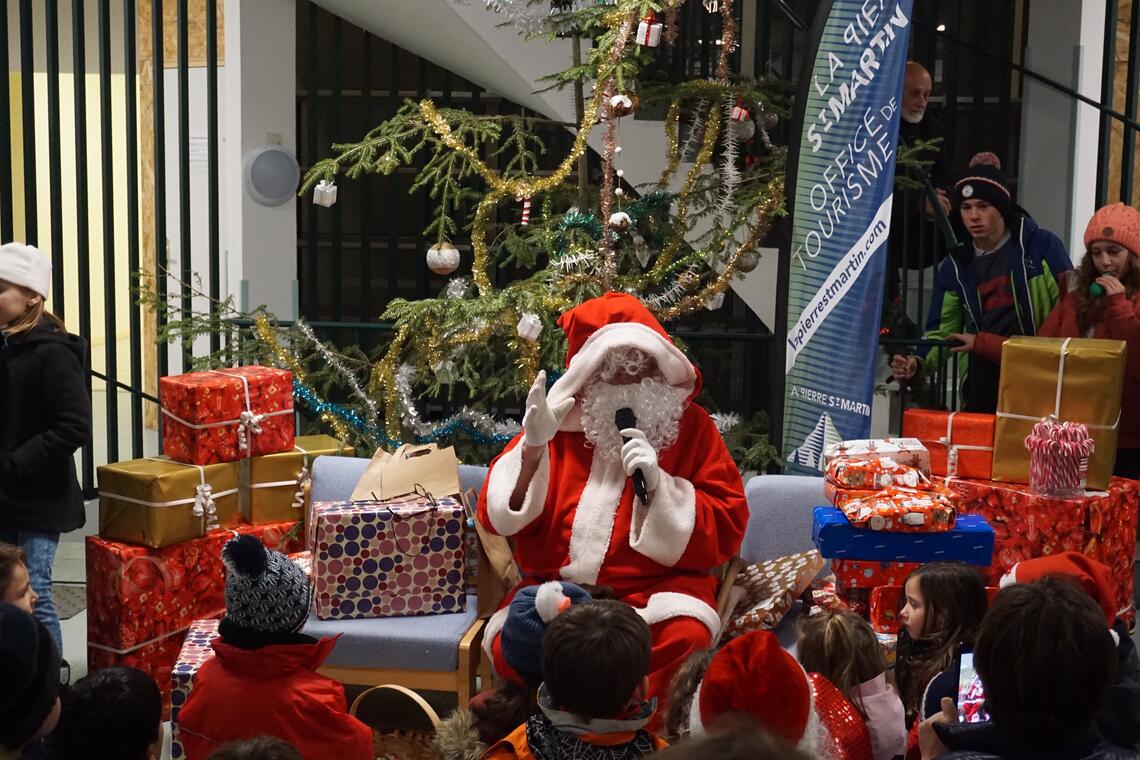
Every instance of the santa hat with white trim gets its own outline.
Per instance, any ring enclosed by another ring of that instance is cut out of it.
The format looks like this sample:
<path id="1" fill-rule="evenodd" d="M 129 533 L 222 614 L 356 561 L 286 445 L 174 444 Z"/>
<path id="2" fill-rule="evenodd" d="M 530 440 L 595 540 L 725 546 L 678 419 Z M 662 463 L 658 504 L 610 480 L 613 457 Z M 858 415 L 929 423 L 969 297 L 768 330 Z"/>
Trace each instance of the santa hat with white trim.
<path id="1" fill-rule="evenodd" d="M 706 726 L 725 714 L 743 713 L 757 720 L 764 728 L 786 740 L 814 758 L 855 757 L 871 758 L 870 738 L 865 725 L 855 709 L 838 690 L 818 674 L 807 674 L 795 658 L 781 647 L 775 635 L 768 631 L 753 631 L 731 641 L 714 655 L 693 697 L 689 715 L 689 732 L 695 736 L 704 735 Z"/>
<path id="2" fill-rule="evenodd" d="M 1007 574 L 1001 578 L 999 584 L 1002 589 L 1016 583 L 1030 583 L 1049 575 L 1061 575 L 1075 579 L 1101 608 L 1105 615 L 1108 626 L 1111 627 L 1117 619 L 1116 585 L 1109 567 L 1080 553 L 1069 551 L 1043 557 L 1023 561 L 1015 564 Z"/>

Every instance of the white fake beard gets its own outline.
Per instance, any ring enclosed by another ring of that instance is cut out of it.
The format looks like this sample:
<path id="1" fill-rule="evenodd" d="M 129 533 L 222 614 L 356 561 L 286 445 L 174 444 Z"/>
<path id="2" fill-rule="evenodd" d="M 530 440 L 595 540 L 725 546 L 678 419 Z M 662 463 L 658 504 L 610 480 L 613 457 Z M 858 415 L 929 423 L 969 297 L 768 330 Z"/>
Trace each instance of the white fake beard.
<path id="1" fill-rule="evenodd" d="M 618 461 L 623 443 L 619 429 L 615 423 L 615 411 L 627 407 L 633 410 L 636 417 L 636 428 L 644 433 L 654 449 L 659 452 L 673 444 L 679 433 L 679 425 L 688 393 L 686 389 L 673 387 L 658 376 L 632 384 L 614 384 L 596 382 L 586 387 L 581 396 L 581 422 L 588 444 L 594 447 L 598 454 L 612 461 Z"/>
<path id="2" fill-rule="evenodd" d="M 905 110 L 901 110 L 901 118 L 908 123 L 913 124 L 917 124 L 921 122 L 925 113 L 925 109 L 918 111 L 909 111 Z"/>

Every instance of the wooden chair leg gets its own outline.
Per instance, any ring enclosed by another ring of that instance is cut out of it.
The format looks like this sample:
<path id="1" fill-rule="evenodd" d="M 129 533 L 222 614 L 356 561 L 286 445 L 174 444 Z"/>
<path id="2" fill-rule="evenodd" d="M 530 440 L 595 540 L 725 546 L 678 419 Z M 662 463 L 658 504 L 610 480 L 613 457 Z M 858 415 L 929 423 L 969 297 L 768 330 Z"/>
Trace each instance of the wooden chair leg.
<path id="1" fill-rule="evenodd" d="M 481 658 L 481 645 L 484 621 L 476 620 L 464 635 L 459 644 L 458 665 L 456 676 L 456 691 L 458 699 L 458 706 L 462 709 L 467 706 L 475 692 L 475 681 Z"/>

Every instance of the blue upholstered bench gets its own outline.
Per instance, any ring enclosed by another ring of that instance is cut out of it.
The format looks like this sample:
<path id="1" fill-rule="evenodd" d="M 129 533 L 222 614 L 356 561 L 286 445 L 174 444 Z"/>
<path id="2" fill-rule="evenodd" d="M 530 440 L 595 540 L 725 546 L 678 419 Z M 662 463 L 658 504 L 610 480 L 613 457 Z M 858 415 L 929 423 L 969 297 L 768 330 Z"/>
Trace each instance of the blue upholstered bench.
<path id="1" fill-rule="evenodd" d="M 483 621 L 476 619 L 476 597 L 469 594 L 466 611 L 455 614 L 321 621 L 312 612 L 302 632 L 317 637 L 341 635 L 321 672 L 343 683 L 362 685 L 397 684 L 414 689 L 456 692 L 461 706 L 465 706 L 473 693 L 480 657 Z M 315 502 L 347 499 L 367 466 L 368 459 L 346 457 L 324 456 L 313 461 L 311 499 Z M 462 489 L 479 488 L 486 476 L 486 467 L 460 465 L 460 480 Z"/>
<path id="2" fill-rule="evenodd" d="M 741 561 L 746 565 L 790 555 L 813 549 L 812 536 L 813 511 L 816 506 L 829 503 L 824 494 L 822 477 L 787 475 L 761 475 L 752 478 L 747 482 L 745 490 L 750 512 L 749 521 L 740 552 Z M 793 608 L 773 631 L 783 648 L 795 653 L 799 617 L 803 614 L 802 605 L 798 600 Z M 826 565 L 821 575 L 830 573 L 830 566 Z"/>

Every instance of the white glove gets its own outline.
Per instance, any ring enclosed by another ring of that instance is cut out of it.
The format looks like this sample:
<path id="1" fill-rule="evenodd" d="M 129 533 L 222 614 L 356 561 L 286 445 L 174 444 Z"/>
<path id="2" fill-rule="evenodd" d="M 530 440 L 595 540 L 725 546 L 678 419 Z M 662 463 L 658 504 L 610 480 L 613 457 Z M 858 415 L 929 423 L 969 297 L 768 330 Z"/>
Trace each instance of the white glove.
<path id="1" fill-rule="evenodd" d="M 526 403 L 526 411 L 523 418 L 524 442 L 526 446 L 545 446 L 551 441 L 558 431 L 562 422 L 574 404 L 574 398 L 570 397 L 552 407 L 548 403 L 546 392 L 546 378 L 545 371 L 540 371 L 529 391 Z"/>
<path id="2" fill-rule="evenodd" d="M 655 491 L 660 480 L 661 472 L 656 451 L 648 441 L 644 433 L 635 428 L 628 428 L 620 431 L 622 436 L 629 439 L 623 446 L 621 452 L 623 466 L 627 476 L 632 476 L 639 467 L 644 475 L 647 491 Z"/>

